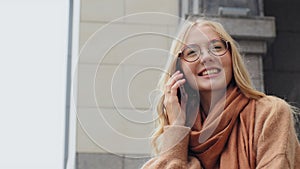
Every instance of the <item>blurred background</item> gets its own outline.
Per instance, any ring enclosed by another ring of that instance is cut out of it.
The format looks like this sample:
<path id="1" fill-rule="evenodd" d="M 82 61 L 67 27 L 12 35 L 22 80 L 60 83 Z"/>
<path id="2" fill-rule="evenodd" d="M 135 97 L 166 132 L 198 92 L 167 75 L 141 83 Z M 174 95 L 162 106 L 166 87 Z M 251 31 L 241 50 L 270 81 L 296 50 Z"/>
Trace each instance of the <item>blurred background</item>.
<path id="1" fill-rule="evenodd" d="M 141 167 L 151 156 L 150 136 L 154 128 L 154 108 L 152 107 L 161 91 L 155 89 L 168 58 L 170 46 L 184 17 L 205 17 L 220 22 L 239 44 L 254 85 L 260 91 L 283 98 L 293 105 L 300 107 L 300 74 L 298 44 L 300 44 L 300 23 L 297 18 L 299 2 L 295 0 L 282 1 L 278 0 L 226 0 L 222 1 L 212 0 L 94 0 L 32 0 L 25 2 L 18 0 L 5 0 L 0 2 L 0 17 L 3 22 L 0 33 L 2 50 L 1 75 L 1 100 L 3 104 L 1 114 L 3 118 L 1 125 L 2 140 L 0 146 L 1 156 L 0 168 L 32 168 L 105 169 L 132 169 Z M 300 134 L 299 124 L 294 125 Z"/>

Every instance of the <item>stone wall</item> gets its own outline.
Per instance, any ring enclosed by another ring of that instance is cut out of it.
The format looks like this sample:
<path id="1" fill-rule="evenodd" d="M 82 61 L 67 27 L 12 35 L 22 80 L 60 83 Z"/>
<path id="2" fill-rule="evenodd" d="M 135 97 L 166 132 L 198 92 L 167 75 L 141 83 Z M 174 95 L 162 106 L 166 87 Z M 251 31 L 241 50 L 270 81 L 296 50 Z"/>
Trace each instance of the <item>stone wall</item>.
<path id="1" fill-rule="evenodd" d="M 81 7 L 80 32 L 80 53 L 77 70 L 78 71 L 77 134 L 77 169 L 110 169 L 138 168 L 148 159 L 151 152 L 150 141 L 150 137 L 154 125 L 152 116 L 153 110 L 150 109 L 153 102 L 153 95 L 158 91 L 155 91 L 156 85 L 163 68 L 169 55 L 168 50 L 175 34 L 178 22 L 178 3 L 173 0 L 153 0 L 149 1 L 131 0 L 81 0 Z"/>
<path id="2" fill-rule="evenodd" d="M 264 9 L 266 15 L 270 15 L 276 17 L 276 33 L 277 35 L 273 43 L 269 47 L 267 54 L 264 58 L 263 62 L 264 66 L 264 73 L 265 89 L 266 93 L 276 95 L 286 100 L 299 108 L 300 106 L 300 65 L 299 67 L 300 59 L 299 47 L 300 41 L 300 22 L 298 21 L 300 1 L 295 0 L 291 0 L 287 3 L 283 1 L 277 0 L 265 0 Z M 296 125 L 298 133 L 298 137 L 300 140 L 300 120 Z M 300 119 L 300 116 L 297 117 Z"/>

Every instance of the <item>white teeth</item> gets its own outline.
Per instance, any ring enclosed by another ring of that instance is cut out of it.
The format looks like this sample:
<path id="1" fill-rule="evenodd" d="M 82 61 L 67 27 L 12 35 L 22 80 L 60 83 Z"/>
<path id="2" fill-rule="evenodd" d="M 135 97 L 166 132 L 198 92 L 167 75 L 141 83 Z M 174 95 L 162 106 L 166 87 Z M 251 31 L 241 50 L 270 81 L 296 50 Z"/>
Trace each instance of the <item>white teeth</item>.
<path id="1" fill-rule="evenodd" d="M 219 72 L 219 70 L 217 69 L 211 69 L 209 70 L 205 70 L 202 74 L 203 76 L 208 75 L 215 74 Z"/>

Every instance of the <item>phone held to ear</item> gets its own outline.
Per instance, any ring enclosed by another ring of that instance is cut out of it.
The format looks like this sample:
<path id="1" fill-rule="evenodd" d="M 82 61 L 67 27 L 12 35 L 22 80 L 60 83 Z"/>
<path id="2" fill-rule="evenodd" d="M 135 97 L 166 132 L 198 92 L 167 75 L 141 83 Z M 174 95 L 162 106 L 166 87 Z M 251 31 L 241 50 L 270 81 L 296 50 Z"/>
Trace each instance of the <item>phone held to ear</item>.
<path id="1" fill-rule="evenodd" d="M 176 70 L 180 70 L 178 71 L 182 72 L 180 59 L 178 56 L 176 63 Z M 181 91 L 179 86 L 177 89 L 177 95 L 179 104 L 181 104 Z"/>

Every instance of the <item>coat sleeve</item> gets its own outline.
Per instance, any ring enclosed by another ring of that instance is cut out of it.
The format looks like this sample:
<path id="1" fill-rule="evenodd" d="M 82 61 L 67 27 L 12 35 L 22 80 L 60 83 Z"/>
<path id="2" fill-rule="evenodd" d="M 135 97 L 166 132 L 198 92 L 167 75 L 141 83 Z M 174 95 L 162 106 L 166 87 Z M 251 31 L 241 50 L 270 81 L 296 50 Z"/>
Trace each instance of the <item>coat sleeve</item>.
<path id="1" fill-rule="evenodd" d="M 154 157 L 145 163 L 142 168 L 145 169 L 201 169 L 200 161 L 196 158 L 191 156 L 188 156 L 188 150 L 189 136 L 190 128 L 182 126 L 165 126 L 164 128 L 164 132 L 161 136 L 161 142 L 162 140 L 161 149 L 161 153 L 155 157 Z"/>
<path id="2" fill-rule="evenodd" d="M 270 169 L 268 168 L 277 169 L 295 169 L 300 166 L 300 146 L 295 131 L 293 117 L 291 109 L 289 105 L 285 101 L 278 98 L 268 96 L 268 97 L 258 102 L 257 107 L 255 131 L 256 153 L 256 163 L 257 169 Z"/>

